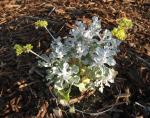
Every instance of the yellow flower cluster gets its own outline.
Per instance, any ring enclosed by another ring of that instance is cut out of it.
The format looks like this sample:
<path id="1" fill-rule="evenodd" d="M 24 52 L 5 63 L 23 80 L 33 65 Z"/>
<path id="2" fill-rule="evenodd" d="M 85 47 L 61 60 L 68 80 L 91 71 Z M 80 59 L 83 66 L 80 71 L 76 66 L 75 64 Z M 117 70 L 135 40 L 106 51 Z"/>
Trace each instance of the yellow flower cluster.
<path id="1" fill-rule="evenodd" d="M 117 20 L 118 27 L 117 28 L 115 27 L 112 31 L 112 35 L 116 37 L 120 40 L 125 40 L 126 36 L 126 31 L 131 28 L 132 28 L 133 24 L 131 20 L 126 18 L 121 19 Z"/>
<path id="2" fill-rule="evenodd" d="M 32 51 L 33 46 L 31 44 L 27 44 L 24 46 L 22 46 L 18 44 L 17 43 L 14 47 L 14 48 L 16 51 L 16 55 L 18 56 L 22 54 L 23 53 L 28 53 L 31 49 Z"/>
<path id="3" fill-rule="evenodd" d="M 124 29 L 118 28 L 114 28 L 112 31 L 112 35 L 117 37 L 118 39 L 123 40 L 126 38 L 126 34 Z"/>
<path id="4" fill-rule="evenodd" d="M 133 24 L 131 20 L 127 18 L 122 18 L 124 19 L 118 19 L 117 21 L 118 27 L 125 28 L 129 29 L 132 28 Z"/>
<path id="5" fill-rule="evenodd" d="M 48 26 L 48 22 L 44 20 L 39 20 L 35 22 L 35 26 L 38 27 L 47 27 Z"/>

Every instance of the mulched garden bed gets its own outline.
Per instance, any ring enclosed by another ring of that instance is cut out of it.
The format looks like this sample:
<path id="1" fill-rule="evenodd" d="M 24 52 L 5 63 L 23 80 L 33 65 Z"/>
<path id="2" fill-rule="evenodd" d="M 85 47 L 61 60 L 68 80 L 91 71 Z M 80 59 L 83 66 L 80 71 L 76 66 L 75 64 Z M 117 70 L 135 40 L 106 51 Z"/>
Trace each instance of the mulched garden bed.
<path id="1" fill-rule="evenodd" d="M 17 0 L 4 0 L 0 2 L 0 70 L 0 118 L 59 118 L 63 117 L 70 118 L 120 118 L 150 118 L 150 0 L 50 0 L 52 1 L 44 0 L 23 0 L 25 1 Z M 17 57 L 13 48 L 14 44 L 22 44 L 31 43 L 34 47 L 34 51 L 40 54 L 48 52 L 50 49 L 51 38 L 46 31 L 42 29 L 38 30 L 34 27 L 34 22 L 40 19 L 44 19 L 48 21 L 49 25 L 48 27 L 52 33 L 54 37 L 59 37 L 57 36 L 65 37 L 73 26 L 76 20 L 81 20 L 88 25 L 91 21 L 91 17 L 97 15 L 102 21 L 102 27 L 112 30 L 112 28 L 116 26 L 116 19 L 121 18 L 126 16 L 133 21 L 134 27 L 129 31 L 128 36 L 125 42 L 121 44 L 120 49 L 121 50 L 115 58 L 117 61 L 116 69 L 118 72 L 115 82 L 110 88 L 106 87 L 103 94 L 96 92 L 87 97 L 87 92 L 79 97 L 78 102 L 75 103 L 75 107 L 80 110 L 73 114 L 69 113 L 67 108 L 58 105 L 52 94 L 51 89 L 44 80 L 45 70 L 38 68 L 37 63 L 37 58 L 31 54 L 25 54 Z M 109 108 L 108 112 L 101 113 Z"/>

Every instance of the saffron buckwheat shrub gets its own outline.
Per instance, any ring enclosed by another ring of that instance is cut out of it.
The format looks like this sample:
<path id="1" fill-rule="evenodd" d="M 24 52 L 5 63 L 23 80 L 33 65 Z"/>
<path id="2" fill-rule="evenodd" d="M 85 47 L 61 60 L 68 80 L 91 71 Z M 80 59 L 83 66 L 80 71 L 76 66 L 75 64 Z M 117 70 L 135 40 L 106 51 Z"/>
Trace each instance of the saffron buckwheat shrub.
<path id="1" fill-rule="evenodd" d="M 111 31 L 107 30 L 102 31 L 101 25 L 101 21 L 97 17 L 93 17 L 93 19 L 92 23 L 88 26 L 87 26 L 80 21 L 76 21 L 76 26 L 70 31 L 70 35 L 65 39 L 63 40 L 59 37 L 54 39 L 51 44 L 52 52 L 48 55 L 44 55 L 46 54 L 40 55 L 45 59 L 43 60 L 39 60 L 38 62 L 41 67 L 46 67 L 47 69 L 47 74 L 46 78 L 49 82 L 50 83 L 54 85 L 54 88 L 56 93 L 61 99 L 65 99 L 67 102 L 70 98 L 71 87 L 74 86 L 78 87 L 81 93 L 82 92 L 91 89 L 97 89 L 101 92 L 103 92 L 104 86 L 110 86 L 110 83 L 113 83 L 117 73 L 112 67 L 115 66 L 116 62 L 113 57 L 118 51 L 117 47 L 122 42 L 112 37 L 112 35 Z"/>

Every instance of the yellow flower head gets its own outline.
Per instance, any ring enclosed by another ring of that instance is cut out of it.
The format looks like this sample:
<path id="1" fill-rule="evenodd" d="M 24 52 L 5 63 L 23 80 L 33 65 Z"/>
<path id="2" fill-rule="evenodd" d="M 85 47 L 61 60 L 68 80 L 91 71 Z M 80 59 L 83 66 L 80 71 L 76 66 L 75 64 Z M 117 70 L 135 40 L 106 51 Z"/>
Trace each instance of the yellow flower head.
<path id="1" fill-rule="evenodd" d="M 14 48 L 16 51 L 16 55 L 18 56 L 22 54 L 23 52 L 23 47 L 21 45 L 17 44 L 14 46 Z"/>
<path id="2" fill-rule="evenodd" d="M 126 36 L 126 31 L 131 28 L 132 28 L 133 24 L 131 20 L 126 18 L 124 18 L 117 20 L 118 26 L 118 27 L 113 29 L 112 31 L 112 35 L 116 37 L 120 40 L 125 40 Z"/>
<path id="3" fill-rule="evenodd" d="M 131 20 L 127 18 L 123 18 L 118 20 L 117 19 L 118 27 L 123 28 L 129 29 L 132 28 L 133 25 L 132 20 Z"/>
<path id="4" fill-rule="evenodd" d="M 27 53 L 31 50 L 32 50 L 33 46 L 30 44 L 25 44 L 27 45 L 23 46 L 24 52 Z"/>
<path id="5" fill-rule="evenodd" d="M 39 20 L 35 22 L 35 26 L 38 27 L 47 27 L 48 26 L 48 22 L 44 20 Z"/>
<path id="6" fill-rule="evenodd" d="M 24 46 L 22 46 L 18 44 L 17 43 L 14 47 L 14 48 L 16 51 L 16 55 L 18 56 L 22 54 L 23 53 L 28 53 L 31 49 L 32 51 L 33 46 L 31 44 L 27 44 Z"/>
<path id="7" fill-rule="evenodd" d="M 125 40 L 126 36 L 125 30 L 122 28 L 123 29 L 119 28 L 114 28 L 112 31 L 112 35 L 116 37 L 120 40 Z"/>

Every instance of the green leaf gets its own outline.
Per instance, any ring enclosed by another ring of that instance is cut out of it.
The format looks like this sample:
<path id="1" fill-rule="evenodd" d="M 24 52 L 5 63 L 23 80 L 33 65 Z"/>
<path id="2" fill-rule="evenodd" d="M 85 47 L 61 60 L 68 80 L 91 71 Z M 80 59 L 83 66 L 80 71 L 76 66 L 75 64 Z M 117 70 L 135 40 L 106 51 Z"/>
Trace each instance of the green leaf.
<path id="1" fill-rule="evenodd" d="M 63 100 L 69 101 L 70 100 L 70 96 L 71 86 L 68 90 L 62 89 L 63 90 L 58 90 L 58 92 L 60 96 L 60 98 L 65 99 Z"/>

